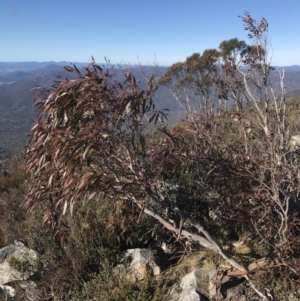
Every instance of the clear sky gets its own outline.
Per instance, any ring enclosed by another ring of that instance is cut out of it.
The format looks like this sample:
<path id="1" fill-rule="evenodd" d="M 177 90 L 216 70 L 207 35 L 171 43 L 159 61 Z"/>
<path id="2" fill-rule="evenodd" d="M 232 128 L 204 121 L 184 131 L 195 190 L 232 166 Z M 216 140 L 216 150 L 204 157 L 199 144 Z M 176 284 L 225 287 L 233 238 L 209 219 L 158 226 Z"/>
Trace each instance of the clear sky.
<path id="1" fill-rule="evenodd" d="M 98 63 L 103 62 L 104 56 L 109 57 L 112 63 L 137 63 L 138 59 L 144 64 L 152 63 L 155 57 L 158 65 L 169 65 L 175 62 L 184 60 L 188 56 L 195 52 L 201 52 L 208 48 L 217 48 L 222 40 L 236 37 L 247 41 L 247 36 L 243 28 L 242 20 L 237 16 L 248 10 L 252 17 L 258 20 L 265 16 L 269 24 L 269 35 L 273 49 L 273 55 L 272 64 L 277 66 L 300 65 L 300 0 L 173 0 L 0 0 L 0 61 L 47 61 L 88 62 L 92 54 Z"/>

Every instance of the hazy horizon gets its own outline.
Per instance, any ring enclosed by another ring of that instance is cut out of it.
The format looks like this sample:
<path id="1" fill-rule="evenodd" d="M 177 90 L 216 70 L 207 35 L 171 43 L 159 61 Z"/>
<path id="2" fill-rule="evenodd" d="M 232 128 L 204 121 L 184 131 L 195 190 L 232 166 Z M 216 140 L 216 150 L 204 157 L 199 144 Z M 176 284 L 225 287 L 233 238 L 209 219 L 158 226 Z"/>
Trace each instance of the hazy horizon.
<path id="1" fill-rule="evenodd" d="M 0 61 L 0 64 L 10 64 L 8 63 L 15 64 L 30 63 L 47 64 L 45 63 L 54 64 L 58 64 L 62 63 L 71 64 L 83 64 L 81 65 L 88 64 L 92 63 L 87 61 L 86 62 L 74 61 L 65 60 L 59 61 L 55 61 L 51 60 L 43 61 L 31 60 L 33 61 Z M 300 69 L 300 64 L 292 64 L 290 65 L 273 65 L 271 66 L 280 67 L 299 67 Z M 170 65 L 158 65 L 158 67 L 161 67 L 166 68 L 172 66 Z M 96 61 L 96 64 L 107 64 L 103 61 Z M 117 63 L 112 62 L 109 64 L 117 66 L 119 64 Z M 143 66 L 153 66 L 150 64 L 146 64 Z M 133 66 L 137 66 L 139 65 L 133 64 L 131 65 Z M 123 65 L 121 64 L 120 64 L 121 66 Z"/>

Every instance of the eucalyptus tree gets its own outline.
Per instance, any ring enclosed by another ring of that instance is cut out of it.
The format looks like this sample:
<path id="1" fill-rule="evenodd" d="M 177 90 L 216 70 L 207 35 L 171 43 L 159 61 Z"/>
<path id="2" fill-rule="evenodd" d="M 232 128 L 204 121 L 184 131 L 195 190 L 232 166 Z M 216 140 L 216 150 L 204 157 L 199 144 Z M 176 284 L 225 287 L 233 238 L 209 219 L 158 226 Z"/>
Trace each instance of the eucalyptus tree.
<path id="1" fill-rule="evenodd" d="M 58 84 L 54 91 L 50 92 L 42 90 L 35 102 L 40 116 L 31 131 L 31 139 L 27 154 L 27 169 L 30 175 L 30 187 L 24 204 L 26 209 L 30 211 L 38 208 L 43 211 L 43 224 L 58 228 L 58 233 L 62 233 L 61 218 L 69 209 L 72 213 L 75 203 L 80 202 L 85 203 L 91 200 L 100 200 L 106 197 L 116 200 L 124 200 L 132 202 L 144 213 L 150 215 L 183 240 L 191 240 L 218 252 L 236 268 L 245 272 L 244 267 L 224 250 L 220 244 L 203 226 L 200 222 L 192 218 L 189 211 L 183 210 L 187 203 L 182 207 L 161 190 L 162 186 L 167 186 L 163 167 L 166 161 L 174 159 L 181 173 L 186 168 L 183 153 L 188 151 L 187 144 L 167 129 L 162 122 L 166 116 L 164 112 L 155 110 L 152 96 L 157 88 L 152 76 L 148 82 L 148 88 L 144 90 L 139 89 L 135 77 L 130 73 L 124 73 L 125 80 L 123 84 L 114 81 L 107 71 L 93 63 L 83 73 L 75 67 L 68 67 L 67 71 L 78 73 L 78 80 L 65 80 Z M 145 128 L 149 122 L 160 123 L 162 136 L 158 142 L 161 148 L 145 139 Z M 168 220 L 177 216 L 178 223 L 174 224 Z"/>
<path id="2" fill-rule="evenodd" d="M 272 111 L 268 95 L 270 66 L 266 63 L 267 51 L 264 37 L 267 27 L 265 20 L 258 24 L 246 13 L 243 19 L 245 26 L 255 40 L 251 47 L 236 39 L 222 42 L 218 50 L 212 49 L 191 55 L 185 62 L 174 64 L 157 83 L 153 75 L 146 82 L 146 88 L 141 89 L 132 73 L 123 71 L 124 82 L 114 81 L 113 69 L 107 70 L 94 62 L 82 71 L 73 66 L 65 69 L 78 75 L 76 79 L 59 81 L 52 92 L 41 89 L 35 100 L 39 116 L 30 132 L 31 138 L 27 153 L 27 170 L 29 174 L 29 188 L 24 204 L 25 208 L 30 211 L 38 209 L 43 211 L 43 224 L 57 228 L 57 234 L 63 234 L 61 219 L 62 215 L 73 211 L 76 203 L 84 204 L 88 201 L 110 199 L 112 203 L 121 201 L 133 204 L 141 210 L 141 214 L 147 214 L 173 233 L 177 240 L 196 243 L 219 254 L 231 265 L 231 272 L 244 276 L 261 297 L 268 299 L 251 281 L 246 267 L 225 250 L 225 243 L 210 232 L 220 225 L 219 220 L 204 220 L 203 211 L 195 209 L 194 205 L 205 201 L 205 197 L 217 191 L 214 211 L 221 210 L 221 216 L 232 217 L 232 224 L 245 207 L 243 223 L 273 248 L 275 253 L 286 254 L 292 229 L 289 214 L 291 202 L 295 203 L 295 196 L 299 190 L 297 179 L 287 184 L 287 179 L 297 175 L 297 170 L 292 157 L 287 155 L 287 129 L 284 118 L 284 95 L 279 103 L 274 100 Z M 230 134 L 230 142 L 225 136 L 227 123 L 215 117 L 216 107 L 214 94 L 227 100 L 230 90 L 238 104 L 236 108 L 246 114 L 241 102 L 242 94 L 246 91 L 258 124 L 249 133 L 246 120 L 240 123 L 240 128 L 246 132 L 244 144 L 250 143 L 252 133 L 263 139 L 253 153 L 256 157 L 252 157 L 250 152 L 243 152 L 239 138 L 235 132 Z M 187 122 L 169 130 L 165 125 L 166 112 L 156 110 L 153 98 L 159 83 L 168 86 L 186 112 Z M 169 182 L 179 180 L 183 186 L 187 178 L 191 183 L 190 188 L 201 191 L 202 197 L 196 202 L 190 198 L 173 199 L 168 190 Z M 279 153 L 274 143 L 278 140 L 270 140 L 272 131 L 271 122 L 272 115 L 283 148 Z M 159 134 L 154 142 L 146 135 L 150 124 L 158 127 Z M 216 184 L 221 183 L 230 178 L 233 189 L 226 183 L 219 189 Z M 273 238 L 269 233 L 275 227 L 279 228 Z M 264 98 L 262 103 L 256 97 L 259 91 Z M 238 65 L 240 60 L 244 65 L 242 69 Z M 250 198 L 251 189 L 256 190 Z M 253 217 L 253 211 L 260 213 Z M 215 187 L 209 187 L 212 181 Z M 268 202 L 262 196 L 268 196 Z"/>
<path id="3" fill-rule="evenodd" d="M 168 87 L 171 92 L 185 111 L 188 118 L 192 118 L 194 112 L 198 111 L 202 111 L 208 114 L 214 111 L 215 103 L 212 96 L 213 90 L 214 89 L 213 82 L 217 80 L 218 72 L 217 62 L 219 57 L 219 52 L 215 49 L 208 49 L 203 52 L 202 55 L 199 53 L 195 53 L 188 57 L 185 62 L 174 63 L 166 72 L 163 77 L 160 78 L 159 83 Z"/>
<path id="4" fill-rule="evenodd" d="M 217 82 L 217 86 L 219 93 L 219 98 L 225 102 L 234 103 L 237 109 L 237 110 L 241 110 L 243 101 L 245 97 L 245 90 L 242 77 L 238 70 L 247 51 L 249 47 L 244 41 L 235 38 L 221 42 L 219 46 L 220 56 L 220 73 L 219 82 Z M 225 104 L 225 110 L 227 107 Z"/>

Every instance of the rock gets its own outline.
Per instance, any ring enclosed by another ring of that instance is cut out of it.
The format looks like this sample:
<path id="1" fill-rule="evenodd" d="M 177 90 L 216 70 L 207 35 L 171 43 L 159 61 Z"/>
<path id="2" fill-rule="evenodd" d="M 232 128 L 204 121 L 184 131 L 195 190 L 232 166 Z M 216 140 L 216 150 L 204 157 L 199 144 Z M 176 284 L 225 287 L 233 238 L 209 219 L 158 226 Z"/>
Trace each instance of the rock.
<path id="1" fill-rule="evenodd" d="M 26 247 L 23 243 L 15 241 L 14 244 L 9 245 L 0 249 L 0 286 L 6 296 L 11 300 L 15 296 L 17 291 L 20 292 L 21 290 L 24 296 L 22 300 L 30 301 L 36 300 L 35 293 L 35 286 L 34 282 L 29 280 L 38 270 L 38 256 L 36 252 Z"/>
<path id="2" fill-rule="evenodd" d="M 116 275 L 125 276 L 127 279 L 135 281 L 136 280 L 141 280 L 150 275 L 158 275 L 166 268 L 167 258 L 165 252 L 160 248 L 153 248 L 143 249 L 137 248 L 139 249 L 130 249 L 124 252 L 121 260 L 119 265 L 114 268 L 114 272 Z"/>
<path id="3" fill-rule="evenodd" d="M 0 288 L 3 292 L 5 297 L 10 300 L 14 300 L 35 301 L 37 300 L 36 285 L 34 282 L 29 280 L 30 281 L 14 281 L 9 283 L 9 285 L 1 285 Z"/>
<path id="4" fill-rule="evenodd" d="M 185 276 L 181 281 L 180 284 L 176 284 L 171 290 L 169 294 L 170 298 L 169 301 L 189 301 L 187 300 L 196 301 L 200 301 L 207 300 L 207 298 L 213 298 L 216 294 L 215 280 L 216 278 L 216 270 L 206 271 L 208 270 L 202 270 L 198 269 L 193 271 Z"/>
<path id="5" fill-rule="evenodd" d="M 26 296 L 26 301 L 36 301 L 37 299 L 37 290 L 36 292 L 37 287 L 34 281 L 19 281 L 18 284 L 23 291 L 24 291 L 24 295 Z"/>
<path id="6" fill-rule="evenodd" d="M 173 287 L 170 293 L 170 297 L 169 301 L 205 301 L 208 299 L 205 299 L 195 291 L 195 288 L 191 287 L 184 290 L 183 290 L 179 287 Z"/>
<path id="7" fill-rule="evenodd" d="M 0 285 L 0 289 L 2 290 L 2 294 L 0 296 L 4 298 L 3 300 L 9 299 L 15 297 L 15 289 L 12 287 L 8 285 Z M 0 300 L 2 300 L 1 298 Z"/>
<path id="8" fill-rule="evenodd" d="M 0 285 L 2 285 L 15 280 L 27 280 L 31 276 L 37 271 L 38 263 L 38 256 L 36 252 L 27 248 L 20 242 L 15 241 L 15 243 L 7 246 L 1 249 L 0 250 Z"/>
<path id="9" fill-rule="evenodd" d="M 291 136 L 290 145 L 293 146 L 300 146 L 300 135 L 293 135 L 295 136 Z"/>
<path id="10" fill-rule="evenodd" d="M 238 286 L 234 286 L 230 288 L 226 291 L 226 296 L 228 300 L 236 299 L 238 297 L 243 295 L 244 294 L 243 289 L 242 287 Z"/>
<path id="11" fill-rule="evenodd" d="M 216 281 L 217 274 L 216 270 L 210 270 L 197 269 L 183 277 L 180 283 L 173 286 L 169 294 L 169 301 L 201 301 L 214 300 L 217 298 Z M 223 276 L 219 296 L 227 294 L 229 298 L 233 298 L 239 296 L 243 297 L 243 287 L 239 285 L 245 280 L 241 279 L 238 279 L 234 277 Z"/>

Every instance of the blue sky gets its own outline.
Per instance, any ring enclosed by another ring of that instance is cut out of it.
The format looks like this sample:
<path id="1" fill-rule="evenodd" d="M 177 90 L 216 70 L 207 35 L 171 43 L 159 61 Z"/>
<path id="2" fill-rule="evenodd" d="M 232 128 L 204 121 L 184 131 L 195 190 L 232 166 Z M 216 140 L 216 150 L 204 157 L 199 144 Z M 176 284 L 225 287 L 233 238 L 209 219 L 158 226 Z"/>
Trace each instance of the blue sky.
<path id="1" fill-rule="evenodd" d="M 175 62 L 184 60 L 188 56 L 195 52 L 201 52 L 208 48 L 217 48 L 222 40 L 236 37 L 247 41 L 246 33 L 243 29 L 242 21 L 237 15 L 242 15 L 245 10 L 249 11 L 252 17 L 258 20 L 265 16 L 269 24 L 269 35 L 273 50 L 272 64 L 277 66 L 300 65 L 300 0 L 254 0 L 250 1 L 236 0 L 81 0 L 0 0 L 0 61 L 47 61 L 88 62 L 92 54 L 98 62 L 104 62 L 103 56 L 109 57 L 112 63 L 126 63 L 135 64 L 139 61 L 143 64 L 153 63 L 155 58 L 159 65 L 169 65 Z"/>

